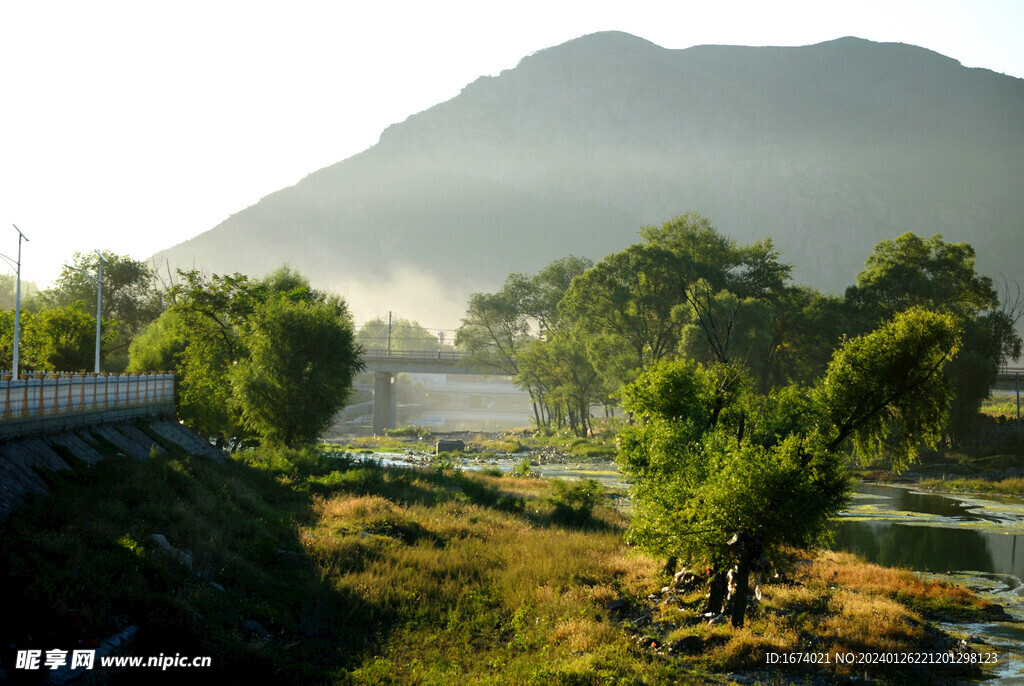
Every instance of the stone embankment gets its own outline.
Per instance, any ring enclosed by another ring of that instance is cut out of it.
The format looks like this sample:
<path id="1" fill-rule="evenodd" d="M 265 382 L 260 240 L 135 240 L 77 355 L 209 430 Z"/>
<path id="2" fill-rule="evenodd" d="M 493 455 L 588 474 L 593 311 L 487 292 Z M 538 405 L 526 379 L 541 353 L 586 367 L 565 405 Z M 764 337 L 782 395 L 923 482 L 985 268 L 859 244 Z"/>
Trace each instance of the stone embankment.
<path id="1" fill-rule="evenodd" d="M 137 424 L 120 423 L 80 427 L 72 431 L 42 436 L 6 439 L 0 445 L 0 519 L 4 518 L 30 494 L 44 494 L 49 492 L 40 472 L 71 471 L 68 459 L 75 459 L 88 464 L 94 464 L 110 453 L 142 459 L 164 452 L 164 448 Z M 204 456 L 217 461 L 225 460 L 225 455 L 193 432 L 172 419 L 147 420 L 144 425 L 163 440 L 180 447 L 191 454 Z"/>

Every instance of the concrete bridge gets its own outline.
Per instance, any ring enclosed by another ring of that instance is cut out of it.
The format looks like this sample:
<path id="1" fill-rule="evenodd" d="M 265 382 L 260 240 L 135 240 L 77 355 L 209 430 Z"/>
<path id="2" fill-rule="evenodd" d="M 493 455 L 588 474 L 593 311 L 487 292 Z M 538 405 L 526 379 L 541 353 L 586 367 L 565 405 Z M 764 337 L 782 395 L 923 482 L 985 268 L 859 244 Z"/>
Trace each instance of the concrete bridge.
<path id="1" fill-rule="evenodd" d="M 1016 367 L 1004 366 L 998 371 L 996 381 L 993 387 L 1005 390 L 1020 390 L 1020 385 L 1024 383 L 1024 367 L 1014 366 Z"/>
<path id="2" fill-rule="evenodd" d="M 395 377 L 398 373 L 459 374 L 509 376 L 508 371 L 491 366 L 473 363 L 466 354 L 455 350 L 423 351 L 398 351 L 370 350 L 363 353 L 364 370 L 374 372 L 373 429 L 374 434 L 382 434 L 387 428 L 395 428 L 397 412 L 396 404 L 397 398 L 394 388 Z"/>

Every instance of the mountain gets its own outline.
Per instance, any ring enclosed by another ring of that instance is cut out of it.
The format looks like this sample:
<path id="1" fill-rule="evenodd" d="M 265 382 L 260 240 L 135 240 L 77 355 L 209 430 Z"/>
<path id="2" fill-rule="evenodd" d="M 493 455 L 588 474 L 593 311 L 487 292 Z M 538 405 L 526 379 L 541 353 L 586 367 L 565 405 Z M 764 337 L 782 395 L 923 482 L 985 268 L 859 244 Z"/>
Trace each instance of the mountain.
<path id="1" fill-rule="evenodd" d="M 839 293 L 853 280 L 874 244 L 907 231 L 971 242 L 984 272 L 1024 282 L 1020 257 L 1024 218 L 1024 80 L 960 65 L 957 61 L 918 47 L 845 38 L 805 47 L 702 46 L 673 51 L 622 32 L 589 35 L 526 57 L 513 69 L 472 82 L 457 96 L 386 129 L 375 146 L 266 197 L 195 238 L 157 254 L 157 259 L 217 272 L 263 273 L 286 262 L 322 285 L 347 295 L 359 319 L 390 310 L 426 323 L 458 320 L 470 291 L 496 288 L 510 271 L 533 271 L 568 253 L 598 258 L 638 240 L 636 229 L 693 209 L 709 217 L 718 229 L 744 243 L 772 236 L 798 281 Z"/>

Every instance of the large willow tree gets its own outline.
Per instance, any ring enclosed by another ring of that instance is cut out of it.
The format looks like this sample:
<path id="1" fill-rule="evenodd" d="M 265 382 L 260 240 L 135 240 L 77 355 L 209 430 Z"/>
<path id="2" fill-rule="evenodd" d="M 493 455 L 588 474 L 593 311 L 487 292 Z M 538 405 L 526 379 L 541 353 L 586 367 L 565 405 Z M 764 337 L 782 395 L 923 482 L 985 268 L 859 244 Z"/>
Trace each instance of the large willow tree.
<path id="1" fill-rule="evenodd" d="M 659 363 L 623 390 L 624 407 L 633 415 L 634 425 L 620 433 L 619 465 L 631 477 L 636 508 L 628 537 L 649 551 L 712 569 L 707 611 L 722 611 L 727 570 L 734 568 L 737 587 L 731 622 L 740 627 L 744 621 L 749 574 L 761 558 L 772 559 L 786 546 L 814 546 L 827 536 L 830 520 L 847 504 L 851 487 L 846 470 L 849 446 L 867 458 L 883 448 L 893 456 L 896 468 L 911 462 L 918 446 L 938 440 L 952 394 L 943 369 L 958 351 L 960 333 L 952 317 L 913 308 L 872 332 L 847 341 L 833 356 L 827 371 L 811 388 L 790 385 L 763 395 L 752 393 L 753 382 L 741 366 L 721 362 L 707 366 L 684 360 Z"/>

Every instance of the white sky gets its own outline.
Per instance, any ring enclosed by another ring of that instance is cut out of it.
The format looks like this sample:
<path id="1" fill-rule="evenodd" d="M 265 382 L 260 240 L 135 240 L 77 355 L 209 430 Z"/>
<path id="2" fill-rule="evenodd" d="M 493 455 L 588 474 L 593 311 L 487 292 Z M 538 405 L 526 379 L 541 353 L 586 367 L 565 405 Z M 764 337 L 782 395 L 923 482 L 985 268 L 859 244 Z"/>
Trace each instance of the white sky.
<path id="1" fill-rule="evenodd" d="M 373 146 L 385 127 L 453 96 L 480 75 L 495 75 L 533 52 L 597 30 L 623 30 L 672 49 L 701 44 L 806 45 L 849 35 L 922 46 L 975 66 L 1024 78 L 1024 0 L 820 1 L 693 2 L 520 0 L 514 3 L 460 2 L 403 2 L 155 0 L 139 2 L 0 0 L 0 252 L 13 257 L 17 250 L 16 223 L 32 242 L 23 245 L 23 278 L 47 286 L 75 250 L 107 249 L 141 258 L 203 232 L 267 194 L 295 183 L 307 174 Z"/>

